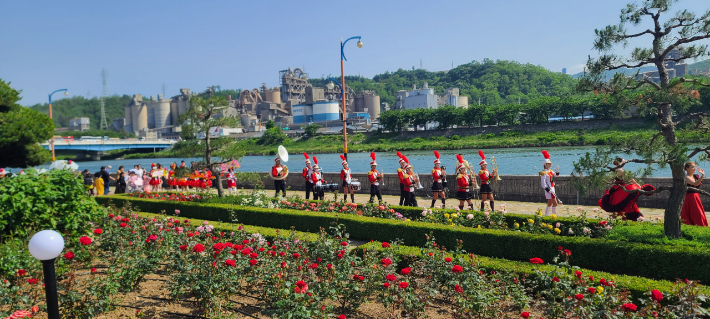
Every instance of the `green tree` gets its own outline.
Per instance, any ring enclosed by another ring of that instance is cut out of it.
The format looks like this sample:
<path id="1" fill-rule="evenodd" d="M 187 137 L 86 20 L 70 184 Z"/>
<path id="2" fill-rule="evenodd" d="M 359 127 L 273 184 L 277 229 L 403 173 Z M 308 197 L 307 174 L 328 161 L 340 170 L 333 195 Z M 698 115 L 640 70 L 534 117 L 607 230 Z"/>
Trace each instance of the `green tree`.
<path id="1" fill-rule="evenodd" d="M 180 156 L 186 156 L 193 157 L 198 156 L 204 158 L 204 163 L 216 178 L 218 194 L 219 198 L 224 196 L 220 165 L 228 162 L 234 159 L 238 159 L 244 156 L 245 150 L 234 139 L 227 137 L 212 138 L 210 134 L 220 127 L 233 127 L 237 125 L 238 121 L 235 117 L 225 117 L 213 118 L 214 115 L 219 114 L 228 107 L 227 100 L 223 97 L 210 97 L 206 99 L 202 97 L 192 97 L 190 100 L 190 106 L 186 112 L 180 115 L 179 119 L 183 123 L 183 131 L 186 125 L 196 133 L 205 136 L 203 140 L 191 143 L 177 150 Z"/>
<path id="2" fill-rule="evenodd" d="M 314 124 L 308 124 L 310 125 L 301 126 L 302 129 L 304 129 L 305 133 L 308 137 L 315 137 L 317 133 L 318 129 L 322 128 L 321 127 L 320 125 Z"/>
<path id="3" fill-rule="evenodd" d="M 39 165 L 51 160 L 51 153 L 38 144 L 53 138 L 54 126 L 49 118 L 36 111 L 17 104 L 20 99 L 20 91 L 14 89 L 0 78 L 0 167 L 23 167 Z"/>
<path id="4" fill-rule="evenodd" d="M 680 213 L 687 191 L 709 194 L 693 187 L 686 187 L 684 163 L 698 154 L 702 154 L 701 159 L 706 159 L 710 153 L 710 145 L 692 148 L 677 141 L 677 131 L 699 131 L 705 134 L 710 134 L 709 113 L 700 112 L 674 118 L 678 106 L 687 103 L 692 104 L 699 94 L 695 88 L 708 85 L 695 79 L 684 77 L 670 80 L 667 63 L 684 59 L 693 59 L 708 55 L 707 45 L 701 42 L 710 38 L 710 10 L 698 16 L 687 10 L 681 10 L 674 14 L 668 13 L 672 6 L 676 4 L 677 0 L 643 1 L 640 5 L 632 3 L 621 9 L 620 23 L 596 30 L 595 48 L 602 54 L 596 58 L 589 58 L 587 65 L 589 72 L 579 83 L 579 90 L 592 91 L 605 97 L 610 96 L 629 104 L 637 105 L 641 108 L 650 107 L 657 120 L 658 132 L 650 136 L 641 136 L 616 142 L 609 148 L 599 149 L 595 156 L 587 155 L 574 165 L 576 175 L 586 177 L 575 181 L 581 189 L 585 186 L 600 186 L 599 181 L 630 163 L 647 165 L 641 172 L 650 172 L 654 167 L 670 165 L 673 185 L 669 187 L 659 187 L 655 192 L 671 190 L 664 214 L 665 220 L 664 225 L 666 237 L 681 238 Z M 645 77 L 636 78 L 617 73 L 610 81 L 605 81 L 602 75 L 604 71 L 645 66 L 652 65 L 659 74 L 659 81 L 655 82 Z M 629 39 L 649 39 L 647 47 L 635 47 L 627 57 L 618 56 L 612 53 L 616 46 L 627 46 Z M 611 154 L 618 153 L 634 154 L 636 158 L 619 160 L 613 164 Z M 647 22 L 649 29 L 627 30 L 627 26 L 638 27 Z M 638 89 L 644 90 L 643 96 L 628 93 Z M 681 126 L 691 120 L 696 123 L 692 126 Z"/>
<path id="5" fill-rule="evenodd" d="M 267 130 L 275 127 L 275 122 L 273 120 L 269 120 L 269 122 L 268 120 L 265 126 Z"/>

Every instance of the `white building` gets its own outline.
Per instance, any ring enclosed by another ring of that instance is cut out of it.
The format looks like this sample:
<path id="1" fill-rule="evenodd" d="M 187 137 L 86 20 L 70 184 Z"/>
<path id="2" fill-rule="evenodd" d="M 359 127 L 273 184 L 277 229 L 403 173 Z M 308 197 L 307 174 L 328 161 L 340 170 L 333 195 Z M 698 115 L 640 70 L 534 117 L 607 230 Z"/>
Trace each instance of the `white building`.
<path id="1" fill-rule="evenodd" d="M 89 131 L 90 129 L 90 122 L 89 118 L 83 117 L 79 117 L 81 118 L 75 118 L 69 121 L 69 127 L 70 131 Z"/>
<path id="2" fill-rule="evenodd" d="M 425 83 L 424 88 L 417 90 L 415 85 L 413 86 L 413 90 L 407 92 L 404 101 L 404 109 L 410 109 L 425 108 L 429 109 L 438 108 L 438 98 L 435 94 L 433 89 L 429 88 L 427 83 Z"/>

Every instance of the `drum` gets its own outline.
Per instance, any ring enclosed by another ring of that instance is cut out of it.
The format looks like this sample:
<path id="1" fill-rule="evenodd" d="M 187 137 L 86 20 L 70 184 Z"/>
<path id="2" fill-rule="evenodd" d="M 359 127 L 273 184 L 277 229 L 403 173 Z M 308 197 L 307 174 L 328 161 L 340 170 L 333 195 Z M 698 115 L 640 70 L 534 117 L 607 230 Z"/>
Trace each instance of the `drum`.
<path id="1" fill-rule="evenodd" d="M 354 191 L 359 191 L 361 187 L 361 183 L 358 181 L 354 181 L 349 184 L 349 188 Z"/>
<path id="2" fill-rule="evenodd" d="M 338 184 L 336 183 L 332 183 L 330 184 L 326 184 L 316 185 L 315 187 L 315 191 L 318 192 L 322 191 L 325 192 L 333 192 L 338 190 Z"/>

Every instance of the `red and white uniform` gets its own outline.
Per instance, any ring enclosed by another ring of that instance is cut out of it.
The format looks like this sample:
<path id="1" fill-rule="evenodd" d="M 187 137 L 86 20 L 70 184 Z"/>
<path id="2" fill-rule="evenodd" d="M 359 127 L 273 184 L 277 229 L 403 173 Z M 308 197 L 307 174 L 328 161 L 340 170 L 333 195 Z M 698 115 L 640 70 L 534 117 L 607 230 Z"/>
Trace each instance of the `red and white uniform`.
<path id="1" fill-rule="evenodd" d="M 555 194 L 554 196 L 555 191 L 554 186 L 555 188 L 554 178 L 556 173 L 550 169 L 546 169 L 538 173 L 541 181 L 541 187 L 544 189 L 549 188 L 551 192 L 545 191 L 546 199 L 555 199 Z"/>
<path id="2" fill-rule="evenodd" d="M 285 165 L 273 165 L 271 173 L 271 177 L 276 180 L 284 180 L 287 174 L 287 169 Z"/>
<path id="3" fill-rule="evenodd" d="M 345 183 L 350 184 L 352 180 L 351 174 L 351 170 L 349 169 L 342 169 L 340 175 L 341 181 L 342 179 Z"/>
<path id="4" fill-rule="evenodd" d="M 235 188 L 236 186 L 236 177 L 234 173 L 232 172 L 228 172 L 226 175 L 227 183 L 227 187 L 230 188 Z"/>
<path id="5" fill-rule="evenodd" d="M 322 178 L 322 174 L 323 173 L 314 171 L 310 174 L 310 178 L 313 182 L 315 186 L 322 186 L 325 182 Z"/>
<path id="6" fill-rule="evenodd" d="M 481 185 L 488 184 L 492 176 L 491 173 L 486 169 L 484 169 L 479 171 L 478 175 L 481 181 Z"/>
<path id="7" fill-rule="evenodd" d="M 416 180 L 415 182 L 415 177 L 412 173 L 412 175 L 406 174 L 403 174 L 403 178 L 404 190 L 410 192 L 414 192 L 415 190 Z"/>
<path id="8" fill-rule="evenodd" d="M 443 170 L 442 172 L 441 168 L 433 168 L 432 171 L 432 176 L 433 182 L 437 183 L 441 183 L 443 180 L 444 176 L 443 175 Z"/>
<path id="9" fill-rule="evenodd" d="M 457 179 L 458 191 L 463 191 L 468 192 L 471 185 L 471 178 L 469 175 L 465 174 L 458 174 Z"/>
<path id="10" fill-rule="evenodd" d="M 149 176 L 150 174 L 151 178 L 149 184 L 149 185 L 153 186 L 157 186 L 157 185 L 161 184 L 160 179 L 159 177 L 153 177 L 153 173 L 159 171 L 157 170 L 151 170 Z"/>
<path id="11" fill-rule="evenodd" d="M 371 185 L 379 185 L 379 183 L 381 180 L 381 174 L 375 169 L 373 169 L 368 172 L 368 179 Z"/>
<path id="12" fill-rule="evenodd" d="M 313 183 L 311 176 L 313 172 L 313 169 L 308 167 L 304 167 L 302 173 L 303 179 L 304 177 L 305 182 Z"/>

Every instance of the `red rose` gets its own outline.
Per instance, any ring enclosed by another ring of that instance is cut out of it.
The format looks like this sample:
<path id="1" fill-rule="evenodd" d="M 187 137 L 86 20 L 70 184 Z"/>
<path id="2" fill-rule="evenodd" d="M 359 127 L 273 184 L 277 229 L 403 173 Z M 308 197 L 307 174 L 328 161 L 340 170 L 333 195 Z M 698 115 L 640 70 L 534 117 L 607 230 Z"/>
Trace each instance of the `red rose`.
<path id="1" fill-rule="evenodd" d="M 109 214 L 108 216 L 109 218 L 113 218 L 114 216 L 114 214 Z"/>
<path id="2" fill-rule="evenodd" d="M 567 249 L 566 250 L 565 248 L 564 253 L 566 256 L 571 256 L 571 251 Z"/>
<path id="3" fill-rule="evenodd" d="M 589 281 L 594 281 L 594 277 L 593 276 L 589 276 Z"/>
<path id="4" fill-rule="evenodd" d="M 338 315 L 338 319 L 346 319 L 346 316 L 342 314 L 339 316 Z"/>
<path id="5" fill-rule="evenodd" d="M 584 295 L 580 294 L 576 294 L 575 297 L 575 299 L 580 300 L 582 300 L 584 297 Z"/>
<path id="6" fill-rule="evenodd" d="M 293 255 L 292 255 L 294 259 L 298 259 L 300 256 L 301 255 L 297 253 L 293 253 Z"/>
<path id="7" fill-rule="evenodd" d="M 449 257 L 447 257 L 443 259 L 445 260 L 443 261 L 447 262 L 451 262 L 453 260 Z"/>
<path id="8" fill-rule="evenodd" d="M 312 269 L 316 269 L 318 268 L 318 264 L 317 263 L 313 263 L 309 265 L 309 268 Z"/>
<path id="9" fill-rule="evenodd" d="M 256 253 L 252 253 L 248 255 L 250 256 L 248 257 L 253 258 L 258 258 L 258 254 Z"/>
<path id="10" fill-rule="evenodd" d="M 520 314 L 520 318 L 521 317 L 526 319 L 530 317 L 530 316 L 529 312 L 523 312 Z"/>
<path id="11" fill-rule="evenodd" d="M 182 245 L 178 248 L 182 251 L 186 251 L 187 249 L 187 245 Z"/>
<path id="12" fill-rule="evenodd" d="M 224 261 L 224 264 L 232 267 L 235 267 L 236 263 L 236 261 L 234 260 L 230 260 L 228 259 Z"/>
<path id="13" fill-rule="evenodd" d="M 35 278 L 31 278 L 26 281 L 30 284 L 36 284 L 40 281 L 39 280 Z"/>
<path id="14" fill-rule="evenodd" d="M 343 246 L 348 246 L 348 243 L 346 242 L 341 242 L 340 245 Z"/>
<path id="15" fill-rule="evenodd" d="M 329 263 L 329 265 L 328 263 L 326 267 L 329 271 L 330 270 L 333 268 L 333 265 Z"/>
<path id="16" fill-rule="evenodd" d="M 279 252 L 279 256 L 282 257 L 286 256 L 285 255 L 285 252 Z"/>
<path id="17" fill-rule="evenodd" d="M 65 252 L 64 258 L 68 260 L 72 260 L 75 256 L 73 252 L 69 251 L 66 254 Z"/>
<path id="18" fill-rule="evenodd" d="M 399 287 L 402 289 L 404 289 L 408 287 L 410 285 L 406 282 L 400 282 Z"/>
<path id="19" fill-rule="evenodd" d="M 535 264 L 541 264 L 545 262 L 540 258 L 535 257 L 530 259 L 530 263 Z"/>
<path id="20" fill-rule="evenodd" d="M 97 269 L 93 267 L 91 269 L 91 273 L 96 273 L 97 271 Z"/>
<path id="21" fill-rule="evenodd" d="M 384 242 L 380 245 L 382 245 L 382 248 L 389 248 L 390 246 L 390 244 L 386 242 Z"/>
<path id="22" fill-rule="evenodd" d="M 147 240 L 148 241 L 156 241 L 158 239 L 157 235 L 153 235 L 155 234 L 151 235 L 150 235 Z"/>
<path id="23" fill-rule="evenodd" d="M 554 282 L 560 282 L 560 279 L 557 277 L 553 277 L 552 280 Z"/>
<path id="24" fill-rule="evenodd" d="M 201 244 L 197 244 L 193 247 L 192 251 L 196 253 L 200 253 L 204 251 L 205 249 L 205 247 Z"/>
<path id="25" fill-rule="evenodd" d="M 604 226 L 608 223 L 606 222 L 608 221 L 604 220 L 599 223 L 599 224 L 603 226 Z"/>
<path id="26" fill-rule="evenodd" d="M 294 290 L 297 293 L 306 293 L 308 289 L 308 286 L 306 282 L 300 280 L 296 282 L 296 286 Z"/>
<path id="27" fill-rule="evenodd" d="M 126 223 L 122 223 L 121 222 L 120 227 L 124 228 L 128 226 L 127 225 Z"/>
<path id="28" fill-rule="evenodd" d="M 396 275 L 392 274 L 388 274 L 387 276 L 386 274 L 386 279 L 389 281 L 396 281 L 397 279 Z"/>
<path id="29" fill-rule="evenodd" d="M 409 267 L 405 268 L 404 268 L 399 272 L 403 275 L 406 275 L 410 273 L 411 272 L 411 268 Z"/>
<path id="30" fill-rule="evenodd" d="M 391 265 L 392 264 L 392 260 L 388 258 L 385 258 L 381 260 L 382 265 L 385 267 L 387 267 Z"/>
<path id="31" fill-rule="evenodd" d="M 364 281 L 365 277 L 363 276 L 358 276 L 357 280 L 358 279 L 360 281 Z"/>
<path id="32" fill-rule="evenodd" d="M 101 229 L 95 229 L 94 232 L 94 234 L 98 234 L 96 235 L 102 234 L 103 230 Z"/>
<path id="33" fill-rule="evenodd" d="M 26 275 L 26 271 L 23 269 L 18 269 L 16 272 L 17 276 L 20 276 L 21 277 Z M 73 256 L 72 257 L 73 259 Z"/>
<path id="34" fill-rule="evenodd" d="M 390 286 L 389 282 L 385 282 L 384 284 L 383 282 L 383 286 L 386 288 L 389 288 Z"/>
<path id="35" fill-rule="evenodd" d="M 253 259 L 250 260 L 250 265 L 253 266 L 255 266 L 258 262 L 257 260 Z"/>
<path id="36" fill-rule="evenodd" d="M 560 245 L 558 248 L 558 251 L 562 251 L 563 249 L 562 245 L 561 247 Z"/>
<path id="37" fill-rule="evenodd" d="M 661 302 L 663 299 L 663 294 L 658 290 L 655 289 L 651 291 L 651 296 L 653 301 L 657 302 Z"/>
<path id="38" fill-rule="evenodd" d="M 626 303 L 622 305 L 623 310 L 626 311 L 635 311 L 637 310 L 637 306 L 635 304 L 631 303 Z"/>
<path id="39" fill-rule="evenodd" d="M 463 272 L 463 267 L 459 265 L 456 265 L 452 267 L 451 271 L 455 273 L 459 273 Z"/>
<path id="40" fill-rule="evenodd" d="M 458 285 L 455 285 L 455 291 L 459 293 L 462 293 L 463 291 L 462 287 Z"/>
<path id="41" fill-rule="evenodd" d="M 595 288 L 591 287 L 590 287 L 586 290 L 591 294 L 595 294 L 597 290 Z"/>
<path id="42" fill-rule="evenodd" d="M 580 271 L 575 271 L 574 273 L 576 277 L 581 278 L 582 274 L 582 272 Z"/>
<path id="43" fill-rule="evenodd" d="M 343 258 L 343 254 L 339 254 L 337 255 L 338 259 L 342 259 Z"/>

